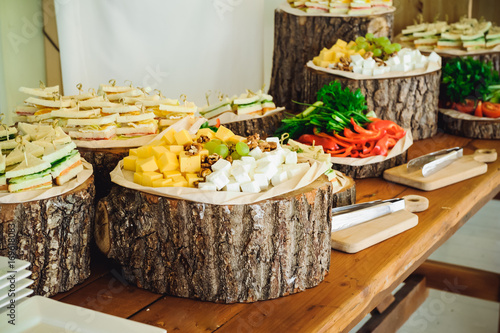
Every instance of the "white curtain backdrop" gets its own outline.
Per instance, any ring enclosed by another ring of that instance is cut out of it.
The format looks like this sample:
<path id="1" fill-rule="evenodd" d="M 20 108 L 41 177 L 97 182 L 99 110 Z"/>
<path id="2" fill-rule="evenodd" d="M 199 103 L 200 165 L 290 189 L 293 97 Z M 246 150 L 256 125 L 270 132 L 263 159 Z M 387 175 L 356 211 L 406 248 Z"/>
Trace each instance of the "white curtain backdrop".
<path id="1" fill-rule="evenodd" d="M 76 85 L 82 82 L 84 90 L 115 79 L 118 84 L 123 84 L 125 80 L 131 80 L 134 86 L 158 89 L 167 97 L 176 98 L 185 93 L 189 101 L 194 101 L 199 106 L 205 105 L 205 92 L 213 91 L 211 102 L 216 101 L 216 90 L 230 95 L 242 93 L 246 89 L 259 90 L 264 82 L 265 63 L 270 64 L 270 59 L 264 61 L 265 48 L 268 58 L 271 34 L 270 23 L 264 23 L 264 17 L 272 18 L 272 11 L 282 1 L 272 0 L 264 4 L 264 0 L 184 0 L 180 1 L 166 0 L 55 0 L 64 88 L 65 95 L 77 93 Z"/>

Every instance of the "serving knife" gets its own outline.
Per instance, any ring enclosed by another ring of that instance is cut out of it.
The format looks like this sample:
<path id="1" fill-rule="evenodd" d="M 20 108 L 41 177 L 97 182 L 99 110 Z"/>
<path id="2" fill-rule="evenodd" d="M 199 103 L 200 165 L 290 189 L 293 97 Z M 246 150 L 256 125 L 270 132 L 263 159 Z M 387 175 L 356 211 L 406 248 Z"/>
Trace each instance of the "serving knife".
<path id="1" fill-rule="evenodd" d="M 396 198 L 397 199 L 379 200 L 358 204 L 334 208 L 332 211 L 332 232 L 348 228 L 361 223 L 366 222 L 385 215 L 401 210 L 405 208 L 405 203 L 404 199 Z"/>
<path id="2" fill-rule="evenodd" d="M 407 168 L 408 172 L 412 172 L 422 169 L 422 177 L 427 177 L 432 174 L 444 168 L 452 163 L 459 158 L 463 156 L 463 149 L 459 147 L 455 147 L 453 148 L 445 149 L 415 158 L 411 160 L 407 163 Z"/>

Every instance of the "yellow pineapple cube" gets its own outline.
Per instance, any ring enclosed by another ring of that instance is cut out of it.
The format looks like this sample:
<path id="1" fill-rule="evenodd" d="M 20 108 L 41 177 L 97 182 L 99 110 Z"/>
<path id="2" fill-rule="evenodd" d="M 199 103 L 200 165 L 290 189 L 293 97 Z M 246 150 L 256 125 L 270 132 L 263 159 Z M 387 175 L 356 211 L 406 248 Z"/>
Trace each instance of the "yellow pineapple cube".
<path id="1" fill-rule="evenodd" d="M 126 170 L 132 171 L 136 171 L 136 162 L 138 159 L 138 157 L 134 155 L 130 155 L 132 156 L 128 156 L 123 159 L 123 168 Z"/>
<path id="2" fill-rule="evenodd" d="M 350 49 L 354 48 L 356 45 L 357 45 L 355 41 L 351 41 L 347 44 L 347 48 Z"/>
<path id="3" fill-rule="evenodd" d="M 186 130 L 181 130 L 181 131 L 174 134 L 174 135 L 177 145 L 182 145 L 182 146 L 186 144 L 194 142 L 193 141 L 193 139 L 190 133 Z"/>
<path id="4" fill-rule="evenodd" d="M 358 51 L 356 52 L 361 56 L 365 56 L 363 55 L 367 52 L 366 51 L 365 49 L 361 49 Z"/>
<path id="5" fill-rule="evenodd" d="M 134 149 L 129 149 L 129 156 L 138 156 L 138 149 L 136 148 Z"/>
<path id="6" fill-rule="evenodd" d="M 320 66 L 320 67 L 327 68 L 328 68 L 331 62 L 327 61 L 321 61 Z"/>
<path id="7" fill-rule="evenodd" d="M 324 59 L 326 61 L 332 62 L 333 61 L 335 56 L 335 53 L 336 52 L 328 50 L 330 51 L 325 52 Z"/>

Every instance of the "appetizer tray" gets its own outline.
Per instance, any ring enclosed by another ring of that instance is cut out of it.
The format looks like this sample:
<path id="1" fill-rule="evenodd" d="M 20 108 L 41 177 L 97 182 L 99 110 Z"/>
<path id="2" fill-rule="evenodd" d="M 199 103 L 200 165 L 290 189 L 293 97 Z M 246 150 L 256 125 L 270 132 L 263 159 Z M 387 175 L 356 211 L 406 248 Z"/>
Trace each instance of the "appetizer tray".
<path id="1" fill-rule="evenodd" d="M 439 127 L 443 129 L 446 132 L 455 135 L 479 139 L 500 139 L 500 118 L 495 118 L 477 117 L 472 115 L 449 109 L 439 109 Z"/>

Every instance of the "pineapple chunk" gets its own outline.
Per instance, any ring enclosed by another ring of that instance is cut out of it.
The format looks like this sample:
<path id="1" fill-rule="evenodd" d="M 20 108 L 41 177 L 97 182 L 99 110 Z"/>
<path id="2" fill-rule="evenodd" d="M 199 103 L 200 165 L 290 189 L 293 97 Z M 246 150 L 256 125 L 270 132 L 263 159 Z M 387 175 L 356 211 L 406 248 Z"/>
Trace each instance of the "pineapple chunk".
<path id="1" fill-rule="evenodd" d="M 233 136 L 229 138 L 226 142 L 230 143 L 234 143 L 235 144 L 239 142 L 245 142 L 248 140 L 245 137 L 237 135 L 233 135 Z"/>
<path id="2" fill-rule="evenodd" d="M 138 156 L 138 149 L 136 148 L 134 149 L 129 149 L 129 156 Z"/>
<path id="3" fill-rule="evenodd" d="M 356 45 L 357 45 L 355 41 L 351 41 L 347 44 L 347 48 L 350 49 L 354 48 Z"/>
<path id="4" fill-rule="evenodd" d="M 347 42 L 344 41 L 340 39 L 338 39 L 336 43 L 336 45 L 342 48 L 346 48 L 347 46 Z"/>
<path id="5" fill-rule="evenodd" d="M 130 155 L 132 156 L 128 156 L 123 159 L 123 168 L 126 170 L 132 171 L 136 171 L 136 162 L 138 159 L 138 157 L 134 155 Z"/>
<path id="6" fill-rule="evenodd" d="M 356 52 L 361 56 L 365 56 L 363 55 L 367 52 L 366 51 L 365 49 L 361 49 Z"/>

